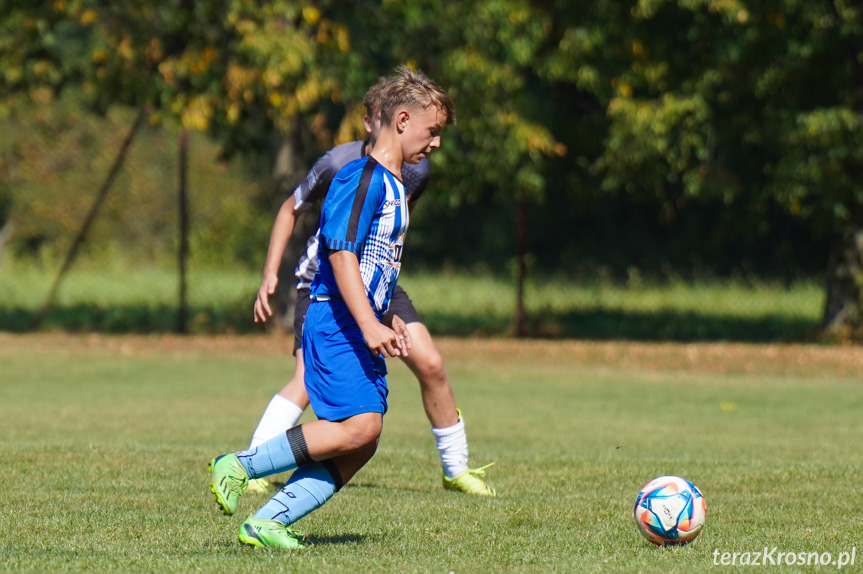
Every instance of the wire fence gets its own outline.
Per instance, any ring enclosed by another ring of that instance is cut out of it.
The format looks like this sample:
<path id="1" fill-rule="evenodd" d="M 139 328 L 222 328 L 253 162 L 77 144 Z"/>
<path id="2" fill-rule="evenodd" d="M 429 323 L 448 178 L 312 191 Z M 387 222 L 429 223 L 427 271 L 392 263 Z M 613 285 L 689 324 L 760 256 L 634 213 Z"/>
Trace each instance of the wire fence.
<path id="1" fill-rule="evenodd" d="M 103 119 L 72 111 L 73 106 L 56 105 L 33 108 L 29 113 L 0 122 L 0 331 L 64 330 L 118 332 L 252 332 L 262 328 L 252 322 L 252 308 L 276 210 L 285 196 L 273 183 L 272 170 L 265 159 L 220 161 L 218 147 L 201 134 L 184 134 L 177 128 L 156 124 L 145 113 L 137 125 L 135 112 L 116 110 Z M 574 278 L 561 271 L 552 275 L 531 270 L 524 288 L 525 331 L 529 336 L 654 340 L 797 340 L 815 333 L 823 304 L 823 287 L 814 280 L 785 285 L 757 281 L 721 280 L 649 282 L 641 279 L 636 270 L 620 282 L 601 275 Z M 517 308 L 517 288 L 512 266 L 495 269 L 437 269 L 422 260 L 410 261 L 409 250 L 400 281 L 434 334 L 468 336 L 513 335 Z M 279 311 L 287 317 L 269 329 L 291 329 L 291 261 L 283 266 Z M 303 230 L 291 241 L 304 244 Z"/>

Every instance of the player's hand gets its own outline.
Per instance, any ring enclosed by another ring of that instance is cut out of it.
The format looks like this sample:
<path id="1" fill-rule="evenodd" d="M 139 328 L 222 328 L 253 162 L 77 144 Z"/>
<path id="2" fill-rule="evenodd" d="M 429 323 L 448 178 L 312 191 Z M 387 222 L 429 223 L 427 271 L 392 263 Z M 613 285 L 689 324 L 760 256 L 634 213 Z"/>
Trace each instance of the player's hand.
<path id="1" fill-rule="evenodd" d="M 389 357 L 401 356 L 402 352 L 401 349 L 404 345 L 403 341 L 395 331 L 380 323 L 374 322 L 362 330 L 365 339 L 367 344 L 376 356 Z"/>
<path id="2" fill-rule="evenodd" d="M 272 317 L 273 314 L 269 304 L 269 296 L 274 294 L 278 281 L 277 275 L 273 273 L 265 275 L 260 288 L 254 306 L 254 322 L 266 322 L 268 317 Z"/>
<path id="3" fill-rule="evenodd" d="M 393 314 L 392 316 L 391 327 L 396 334 L 398 339 L 397 344 L 402 356 L 407 357 L 412 346 L 412 342 L 410 334 L 406 324 L 398 315 Z"/>

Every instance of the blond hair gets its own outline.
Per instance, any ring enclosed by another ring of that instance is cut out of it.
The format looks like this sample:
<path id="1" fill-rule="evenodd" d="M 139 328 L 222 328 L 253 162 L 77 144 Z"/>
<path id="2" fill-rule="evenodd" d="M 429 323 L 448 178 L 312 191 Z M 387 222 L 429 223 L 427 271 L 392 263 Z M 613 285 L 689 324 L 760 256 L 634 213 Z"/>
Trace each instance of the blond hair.
<path id="1" fill-rule="evenodd" d="M 445 114 L 447 124 L 455 124 L 455 107 L 453 102 L 446 92 L 420 70 L 412 70 L 403 64 L 395 69 L 395 74 L 380 91 L 381 118 L 382 125 L 389 125 L 392 121 L 394 115 L 400 108 L 417 109 L 425 110 L 433 106 Z"/>
<path id="2" fill-rule="evenodd" d="M 381 102 L 381 93 L 389 80 L 386 76 L 381 76 L 375 84 L 369 88 L 364 97 L 363 102 L 369 117 L 373 116 L 375 111 L 380 108 Z"/>

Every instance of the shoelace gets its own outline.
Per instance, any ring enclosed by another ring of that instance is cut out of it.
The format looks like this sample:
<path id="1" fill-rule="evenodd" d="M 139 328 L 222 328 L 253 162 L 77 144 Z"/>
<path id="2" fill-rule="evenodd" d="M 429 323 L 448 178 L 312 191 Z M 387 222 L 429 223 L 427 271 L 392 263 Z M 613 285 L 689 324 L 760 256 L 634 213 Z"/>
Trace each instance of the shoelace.
<path id="1" fill-rule="evenodd" d="M 285 525 L 276 528 L 283 529 L 286 534 L 292 537 L 301 541 L 305 539 L 305 533 L 299 530 L 293 528 L 290 526 Z"/>
<path id="2" fill-rule="evenodd" d="M 228 486 L 228 493 L 234 494 L 238 497 L 242 495 L 245 492 L 248 481 L 246 480 L 238 479 L 227 475 L 226 479 Z"/>
<path id="3" fill-rule="evenodd" d="M 486 476 L 486 469 L 494 465 L 496 462 L 492 462 L 484 466 L 474 469 L 468 469 L 468 473 L 473 476 L 478 477 Z"/>
<path id="4" fill-rule="evenodd" d="M 285 529 L 288 534 L 296 538 L 303 539 L 306 537 L 305 533 L 299 530 L 291 528 L 292 527 L 286 527 Z"/>

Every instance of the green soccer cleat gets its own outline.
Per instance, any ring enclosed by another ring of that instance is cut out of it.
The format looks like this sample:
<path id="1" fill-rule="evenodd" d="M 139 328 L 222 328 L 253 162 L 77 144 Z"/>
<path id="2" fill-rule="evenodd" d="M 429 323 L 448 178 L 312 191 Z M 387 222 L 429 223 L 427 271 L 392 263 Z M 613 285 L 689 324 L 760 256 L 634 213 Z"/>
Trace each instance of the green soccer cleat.
<path id="1" fill-rule="evenodd" d="M 443 487 L 447 490 L 457 491 L 480 496 L 488 496 L 493 497 L 497 496 L 496 491 L 483 480 L 481 479 L 485 474 L 485 470 L 494 464 L 494 462 L 476 469 L 468 469 L 451 479 L 444 473 L 443 478 Z"/>
<path id="2" fill-rule="evenodd" d="M 302 533 L 286 526 L 277 520 L 257 519 L 250 517 L 240 526 L 238 538 L 241 543 L 255 547 L 262 547 L 292 549 L 304 548 L 299 539 L 303 537 Z"/>
<path id="3" fill-rule="evenodd" d="M 249 479 L 246 491 L 247 493 L 262 494 L 271 494 L 275 492 L 277 486 L 262 478 L 257 479 Z"/>
<path id="4" fill-rule="evenodd" d="M 211 474 L 210 487 L 224 513 L 231 516 L 235 511 L 240 497 L 246 490 L 249 480 L 248 475 L 235 454 L 225 454 L 210 460 L 208 470 Z"/>

